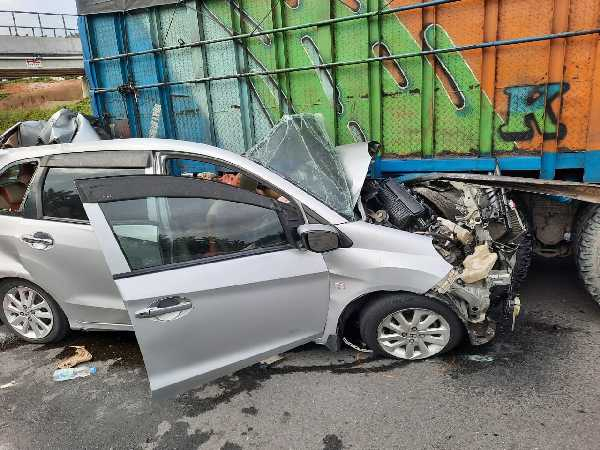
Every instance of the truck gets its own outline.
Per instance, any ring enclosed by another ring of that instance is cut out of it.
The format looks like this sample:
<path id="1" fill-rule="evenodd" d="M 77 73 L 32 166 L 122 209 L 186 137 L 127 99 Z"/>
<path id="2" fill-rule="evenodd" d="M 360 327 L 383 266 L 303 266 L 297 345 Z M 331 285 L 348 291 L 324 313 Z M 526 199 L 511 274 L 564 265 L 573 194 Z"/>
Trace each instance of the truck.
<path id="1" fill-rule="evenodd" d="M 371 177 L 406 180 L 432 173 L 509 175 L 551 186 L 570 181 L 581 188 L 600 181 L 600 2 L 594 0 L 106 0 L 77 0 L 78 22 L 93 110 L 114 137 L 158 137 L 200 142 L 242 153 L 255 146 L 284 115 L 313 112 L 322 116 L 328 136 L 335 145 L 369 141 L 380 143 L 371 171 Z M 593 298 L 600 303 L 600 209 L 591 203 L 565 195 L 543 195 L 532 191 L 518 194 L 518 208 L 531 232 L 534 253 L 548 257 L 573 255 L 582 279 Z"/>

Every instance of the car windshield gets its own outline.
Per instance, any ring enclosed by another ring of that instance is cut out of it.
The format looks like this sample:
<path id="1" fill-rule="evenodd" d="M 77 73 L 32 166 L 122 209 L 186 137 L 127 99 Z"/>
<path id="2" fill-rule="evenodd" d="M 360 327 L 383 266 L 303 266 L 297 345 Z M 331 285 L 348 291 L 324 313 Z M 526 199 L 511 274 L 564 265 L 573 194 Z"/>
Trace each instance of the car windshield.
<path id="1" fill-rule="evenodd" d="M 263 140 L 246 152 L 245 156 L 278 174 L 313 196 L 347 219 L 352 220 L 354 215 L 353 211 L 354 207 L 350 186 L 345 176 L 345 171 L 334 146 L 329 139 L 326 133 L 322 117 L 314 114 L 285 115 Z"/>

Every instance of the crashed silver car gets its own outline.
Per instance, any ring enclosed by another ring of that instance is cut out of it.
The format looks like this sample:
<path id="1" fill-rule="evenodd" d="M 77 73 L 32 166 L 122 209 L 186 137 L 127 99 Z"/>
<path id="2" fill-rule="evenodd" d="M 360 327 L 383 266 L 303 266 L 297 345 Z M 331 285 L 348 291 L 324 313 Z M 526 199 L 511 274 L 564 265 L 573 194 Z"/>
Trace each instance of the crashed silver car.
<path id="1" fill-rule="evenodd" d="M 491 341 L 496 327 L 487 314 L 493 303 L 513 308 L 518 304 L 517 289 L 527 266 L 527 229 L 513 201 L 499 188 L 478 188 L 466 183 L 435 180 L 406 185 L 391 179 L 366 179 L 372 159 L 368 143 L 332 147 L 318 117 L 287 116 L 265 140 L 242 156 L 207 145 L 165 140 L 120 140 L 19 149 L 0 153 L 0 165 L 10 168 L 23 161 L 35 165 L 35 172 L 19 205 L 0 214 L 0 237 L 2 320 L 20 335 L 35 343 L 61 338 L 67 328 L 122 329 L 128 326 L 127 313 L 143 354 L 153 394 L 160 396 L 173 395 L 312 340 L 336 350 L 344 343 L 397 359 L 423 359 L 451 350 L 466 337 L 475 345 Z"/>

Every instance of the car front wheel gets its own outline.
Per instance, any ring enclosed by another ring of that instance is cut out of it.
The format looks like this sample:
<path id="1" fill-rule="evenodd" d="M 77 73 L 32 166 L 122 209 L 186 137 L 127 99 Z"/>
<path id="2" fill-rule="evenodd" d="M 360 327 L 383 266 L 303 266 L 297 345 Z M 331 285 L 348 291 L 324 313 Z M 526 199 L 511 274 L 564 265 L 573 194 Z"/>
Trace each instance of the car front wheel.
<path id="1" fill-rule="evenodd" d="M 2 303 L 0 310 L 0 318 L 11 330 L 21 338 L 32 343 L 46 343 L 58 341 L 64 337 L 68 330 L 68 320 L 60 308 L 49 294 L 34 284 L 20 280 L 14 280 L 0 284 L 0 299 Z"/>
<path id="2" fill-rule="evenodd" d="M 451 350 L 459 344 L 464 334 L 464 327 L 457 315 L 445 305 L 433 299 L 415 294 L 403 293 L 390 293 L 369 304 L 361 313 L 360 328 L 361 336 L 371 350 L 381 355 L 394 358 L 411 360 L 416 359 L 424 359 Z"/>

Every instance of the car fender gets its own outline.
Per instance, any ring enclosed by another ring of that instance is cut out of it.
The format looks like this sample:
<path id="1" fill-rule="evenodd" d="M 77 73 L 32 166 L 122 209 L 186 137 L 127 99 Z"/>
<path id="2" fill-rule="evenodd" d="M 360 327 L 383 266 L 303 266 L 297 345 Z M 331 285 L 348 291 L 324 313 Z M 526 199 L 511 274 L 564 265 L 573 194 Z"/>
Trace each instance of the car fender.
<path id="1" fill-rule="evenodd" d="M 351 248 L 341 248 L 324 254 L 324 259 L 330 273 L 330 301 L 327 319 L 323 335 L 319 342 L 324 343 L 330 335 L 336 334 L 339 317 L 347 306 L 354 301 L 372 293 L 384 291 L 391 292 L 403 291 L 423 294 L 429 291 L 447 275 L 452 268 L 437 252 L 433 246 L 430 238 L 390 228 L 359 221 L 344 224 L 337 227 L 352 240 L 353 244 Z"/>

